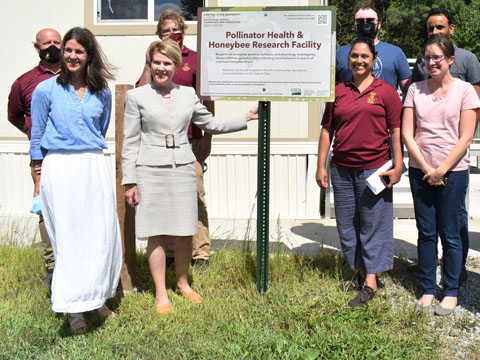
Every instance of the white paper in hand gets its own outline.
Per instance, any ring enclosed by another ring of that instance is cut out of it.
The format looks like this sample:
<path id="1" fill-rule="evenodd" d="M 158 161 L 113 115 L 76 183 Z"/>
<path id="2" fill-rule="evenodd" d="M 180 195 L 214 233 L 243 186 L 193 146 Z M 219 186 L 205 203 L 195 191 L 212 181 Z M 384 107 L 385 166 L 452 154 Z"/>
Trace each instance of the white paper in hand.
<path id="1" fill-rule="evenodd" d="M 383 165 L 379 168 L 366 179 L 367 184 L 371 191 L 376 195 L 386 188 L 386 185 L 379 174 L 380 174 L 392 168 L 393 164 L 392 160 L 389 160 Z"/>

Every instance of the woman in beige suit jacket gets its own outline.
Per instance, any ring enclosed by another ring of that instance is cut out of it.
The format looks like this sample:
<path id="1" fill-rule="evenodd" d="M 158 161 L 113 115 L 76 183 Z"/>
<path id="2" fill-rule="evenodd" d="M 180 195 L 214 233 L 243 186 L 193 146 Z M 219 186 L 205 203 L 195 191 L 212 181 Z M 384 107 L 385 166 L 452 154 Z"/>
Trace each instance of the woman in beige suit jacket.
<path id="1" fill-rule="evenodd" d="M 172 308 L 165 285 L 165 235 L 175 236 L 176 292 L 196 304 L 201 304 L 202 298 L 188 285 L 187 278 L 192 250 L 192 236 L 198 232 L 198 219 L 195 168 L 193 164 L 195 157 L 190 147 L 187 132 L 191 120 L 202 129 L 211 133 L 226 133 L 247 129 L 247 121 L 258 118 L 256 107 L 244 115 L 225 120 L 214 118 L 210 112 L 202 105 L 193 88 L 180 86 L 172 83 L 172 78 L 181 60 L 181 51 L 177 43 L 171 40 L 156 41 L 149 47 L 149 63 L 152 79 L 150 84 L 128 91 L 126 101 L 124 127 L 124 139 L 122 155 L 123 183 L 126 189 L 125 194 L 129 206 L 136 207 L 136 236 L 142 238 L 148 238 L 147 253 L 150 268 L 156 289 L 156 309 L 159 314 L 168 314 Z"/>

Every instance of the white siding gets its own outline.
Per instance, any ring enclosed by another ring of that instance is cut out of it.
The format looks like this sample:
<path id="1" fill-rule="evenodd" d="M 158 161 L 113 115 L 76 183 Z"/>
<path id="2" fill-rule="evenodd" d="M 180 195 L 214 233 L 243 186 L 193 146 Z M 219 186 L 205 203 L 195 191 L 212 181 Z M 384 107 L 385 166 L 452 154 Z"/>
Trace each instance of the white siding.
<path id="1" fill-rule="evenodd" d="M 28 141 L 0 141 L 0 215 L 25 215 L 29 214 L 33 192 L 33 183 L 29 166 L 30 158 L 28 153 L 29 149 L 29 145 Z M 112 142 L 108 142 L 109 149 L 104 151 L 106 157 L 112 180 L 112 186 L 115 186 L 115 157 L 114 150 L 116 145 Z"/>
<path id="2" fill-rule="evenodd" d="M 205 182 L 208 208 L 210 218 L 229 218 L 245 219 L 256 217 L 257 163 L 257 143 L 243 143 L 218 143 L 213 145 L 212 154 L 207 162 L 208 170 L 205 174 Z M 319 219 L 319 189 L 315 182 L 314 174 L 316 167 L 316 143 L 273 143 L 271 147 L 270 198 L 270 219 Z M 11 226 L 18 226 L 18 222 L 33 217 L 29 213 L 33 190 L 33 184 L 30 173 L 28 152 L 29 146 L 28 141 L 0 141 L 0 224 L 5 224 L 0 231 L 0 237 L 4 237 L 11 232 Z M 114 142 L 108 142 L 109 149 L 105 151 L 112 180 L 112 186 L 115 187 L 115 167 Z M 33 231 L 29 226 L 36 223 L 30 221 L 25 227 L 24 231 Z"/>
<path id="3" fill-rule="evenodd" d="M 257 185 L 257 145 L 253 143 L 218 143 L 213 145 L 212 154 L 207 161 L 208 171 L 204 174 L 210 217 L 231 217 L 248 218 L 254 205 Z M 270 216 L 275 218 L 279 215 L 283 218 L 318 218 L 319 191 L 313 177 L 316 167 L 316 143 L 276 143 L 271 145 L 270 201 L 271 205 Z M 29 145 L 27 141 L 0 141 L 0 214 L 27 215 L 29 211 L 33 189 L 29 164 Z M 105 152 L 112 179 L 112 186 L 115 186 L 115 167 L 114 142 L 108 142 L 109 148 Z M 300 150 L 301 154 L 296 154 Z"/>
<path id="4" fill-rule="evenodd" d="M 257 143 L 239 143 L 215 143 L 212 149 L 212 154 L 207 161 L 208 169 L 205 176 L 206 197 L 210 218 L 231 218 L 246 219 L 256 216 L 257 166 Z M 275 219 L 279 217 L 283 219 L 315 219 L 319 218 L 320 191 L 315 181 L 317 143 L 271 143 L 270 172 L 270 218 Z"/>

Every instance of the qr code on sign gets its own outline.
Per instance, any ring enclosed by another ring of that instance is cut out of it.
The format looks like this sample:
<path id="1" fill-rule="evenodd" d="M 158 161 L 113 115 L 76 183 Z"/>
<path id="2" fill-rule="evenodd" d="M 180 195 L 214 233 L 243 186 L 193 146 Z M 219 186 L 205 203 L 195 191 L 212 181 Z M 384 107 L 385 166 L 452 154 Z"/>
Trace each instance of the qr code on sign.
<path id="1" fill-rule="evenodd" d="M 327 14 L 321 14 L 317 15 L 317 24 L 322 25 L 327 25 L 328 23 L 328 18 Z"/>

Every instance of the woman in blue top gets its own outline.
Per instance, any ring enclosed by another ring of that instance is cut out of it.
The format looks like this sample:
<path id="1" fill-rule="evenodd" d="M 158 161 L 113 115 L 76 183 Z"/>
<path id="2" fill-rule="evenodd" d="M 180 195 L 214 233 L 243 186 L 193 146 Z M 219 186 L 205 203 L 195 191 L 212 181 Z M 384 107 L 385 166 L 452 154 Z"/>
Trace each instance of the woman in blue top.
<path id="1" fill-rule="evenodd" d="M 40 200 L 46 228 L 51 240 L 56 262 L 52 280 L 51 297 L 53 311 L 68 313 L 71 330 L 75 334 L 83 334 L 87 329 L 82 313 L 86 311 L 95 310 L 104 317 L 115 314 L 105 306 L 106 299 L 115 295 L 121 268 L 121 238 L 111 180 L 102 149 L 106 148 L 105 136 L 110 119 L 111 93 L 107 85 L 107 79 L 113 79 L 112 71 L 92 33 L 88 29 L 72 28 L 65 36 L 62 42 L 62 61 L 60 74 L 39 84 L 32 96 L 32 133 L 30 153 L 36 172 L 40 175 Z"/>

